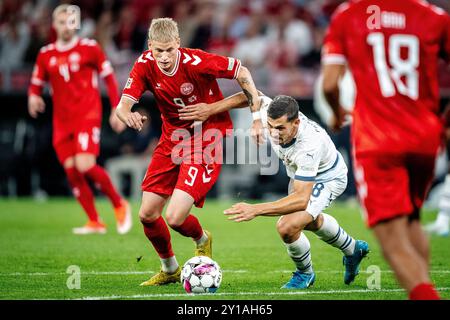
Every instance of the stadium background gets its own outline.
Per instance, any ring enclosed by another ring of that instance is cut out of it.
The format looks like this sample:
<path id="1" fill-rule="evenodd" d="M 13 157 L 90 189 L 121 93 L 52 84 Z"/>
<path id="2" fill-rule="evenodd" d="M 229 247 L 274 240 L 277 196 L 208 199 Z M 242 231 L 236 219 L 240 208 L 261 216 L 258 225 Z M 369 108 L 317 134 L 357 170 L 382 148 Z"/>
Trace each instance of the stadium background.
<path id="1" fill-rule="evenodd" d="M 57 161 L 51 143 L 51 100 L 47 90 L 45 96 L 47 111 L 36 120 L 28 116 L 26 94 L 34 61 L 40 48 L 55 39 L 55 34 L 51 27 L 51 14 L 54 7 L 63 2 L 80 5 L 82 21 L 79 32 L 80 36 L 97 39 L 113 64 L 121 89 L 124 84 L 134 61 L 146 47 L 147 30 L 151 18 L 166 16 L 173 17 L 179 24 L 182 46 L 197 48 L 220 54 L 239 58 L 251 71 L 257 87 L 269 96 L 280 94 L 292 95 L 299 101 L 302 112 L 322 124 L 322 120 L 314 106 L 315 85 L 320 71 L 320 52 L 322 40 L 332 12 L 343 0 L 318 0 L 266 1 L 262 0 L 230 1 L 221 0 L 175 1 L 147 0 L 58 1 L 54 0 L 0 0 L 0 102 L 2 113 L 0 121 L 0 197 L 31 196 L 44 199 L 49 196 L 68 196 L 70 192 L 63 170 Z M 151 126 L 140 135 L 129 129 L 119 135 L 113 133 L 106 120 L 111 109 L 103 87 L 104 124 L 102 131 L 100 163 L 113 170 L 126 166 L 127 159 L 133 169 L 139 163 L 143 171 L 148 163 L 155 140 L 159 134 L 160 118 L 151 94 L 146 95 L 138 105 L 151 115 Z M 213 197 L 230 198 L 239 195 L 244 198 L 268 198 L 284 193 L 287 179 L 282 166 L 278 176 L 261 177 L 256 167 L 250 170 L 237 165 L 225 165 L 228 174 L 222 174 L 219 181 L 209 196 Z M 113 175 L 120 184 L 121 191 L 128 196 L 139 197 L 131 170 Z M 450 95 L 450 75 L 443 67 L 440 79 L 442 95 L 442 107 L 446 104 Z M 232 111 L 235 128 L 248 128 L 250 124 L 250 112 L 236 112 Z M 235 82 L 224 80 L 219 82 L 225 95 L 236 92 L 240 89 Z M 339 136 L 332 136 L 338 146 L 348 147 L 348 129 Z M 352 178 L 345 197 L 352 197 L 356 194 Z M 447 0 L 431 1 L 449 11 L 450 5 Z M 111 162 L 113 158 L 117 160 L 115 169 Z M 442 178 L 438 173 L 437 182 Z"/>

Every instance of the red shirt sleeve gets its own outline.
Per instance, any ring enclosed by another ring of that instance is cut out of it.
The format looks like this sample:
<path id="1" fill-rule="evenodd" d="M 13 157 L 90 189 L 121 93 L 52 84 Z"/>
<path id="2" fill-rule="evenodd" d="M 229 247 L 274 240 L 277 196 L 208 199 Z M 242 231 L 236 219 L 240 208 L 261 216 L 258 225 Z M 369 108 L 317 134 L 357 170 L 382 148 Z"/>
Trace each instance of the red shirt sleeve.
<path id="1" fill-rule="evenodd" d="M 41 95 L 42 94 L 42 90 L 45 83 L 48 79 L 48 75 L 46 69 L 46 67 L 44 61 L 44 56 L 42 52 L 39 52 L 32 74 L 32 75 L 28 92 L 29 95 L 33 94 L 37 95 Z"/>
<path id="2" fill-rule="evenodd" d="M 97 70 L 101 78 L 102 77 L 103 78 L 113 73 L 113 68 L 110 62 L 107 58 L 104 52 L 100 46 L 96 43 L 92 48 L 93 48 L 94 58 L 94 62 Z"/>
<path id="3" fill-rule="evenodd" d="M 214 78 L 222 78 L 233 79 L 237 78 L 241 64 L 240 60 L 232 57 L 226 57 L 210 53 L 200 50 L 194 50 L 184 53 L 182 59 L 188 59 L 185 55 L 191 56 L 195 60 L 190 64 L 198 66 L 200 74 L 208 75 Z"/>
<path id="4" fill-rule="evenodd" d="M 117 82 L 112 65 L 106 56 L 100 45 L 96 44 L 92 47 L 93 49 L 94 57 L 94 61 L 95 65 L 100 77 L 104 79 L 106 85 L 111 107 L 114 108 L 116 107 L 119 101 L 119 91 Z"/>
<path id="5" fill-rule="evenodd" d="M 348 4 L 344 4 L 344 5 L 338 8 L 332 17 L 330 24 L 328 28 L 325 36 L 321 54 L 322 64 L 346 64 L 346 56 L 344 38 L 344 23 L 343 12 Z"/>
<path id="6" fill-rule="evenodd" d="M 142 95 L 146 90 L 147 88 L 145 75 L 145 71 L 146 61 L 139 58 L 135 63 L 131 71 L 128 79 L 123 90 L 122 97 L 126 97 L 136 102 L 138 102 Z"/>

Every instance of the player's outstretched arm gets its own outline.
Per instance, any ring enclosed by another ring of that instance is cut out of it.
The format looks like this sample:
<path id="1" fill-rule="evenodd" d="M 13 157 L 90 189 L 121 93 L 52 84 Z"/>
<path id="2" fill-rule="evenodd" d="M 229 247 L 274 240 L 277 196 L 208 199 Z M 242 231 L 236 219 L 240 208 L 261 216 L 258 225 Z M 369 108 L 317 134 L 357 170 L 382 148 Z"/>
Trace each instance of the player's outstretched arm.
<path id="1" fill-rule="evenodd" d="M 254 82 L 251 75 L 249 71 L 245 66 L 241 66 L 237 77 L 237 81 L 241 87 L 243 92 L 247 98 L 249 107 L 252 113 L 253 118 L 253 122 L 251 130 L 251 134 L 252 136 L 258 144 L 262 144 L 264 141 L 264 130 L 259 111 L 261 107 L 261 101 L 258 97 L 258 91 L 255 86 Z"/>
<path id="2" fill-rule="evenodd" d="M 117 107 L 115 112 L 118 118 L 129 127 L 139 131 L 143 129 L 143 124 L 147 119 L 147 117 L 142 115 L 137 112 L 132 112 L 132 108 L 135 103 L 134 101 L 126 97 L 122 97 Z"/>
<path id="3" fill-rule="evenodd" d="M 224 211 L 224 214 L 230 216 L 229 219 L 237 222 L 248 221 L 258 216 L 278 216 L 306 210 L 312 191 L 315 181 L 304 181 L 294 180 L 294 191 L 289 195 L 276 201 L 264 203 L 256 204 L 239 203 L 235 204 L 230 208 Z"/>
<path id="4" fill-rule="evenodd" d="M 181 120 L 192 121 L 203 121 L 207 120 L 210 116 L 226 111 L 236 108 L 240 108 L 248 106 L 248 102 L 247 98 L 244 93 L 240 92 L 221 100 L 215 102 L 210 104 L 202 103 L 186 106 L 180 109 L 179 110 L 179 116 Z"/>

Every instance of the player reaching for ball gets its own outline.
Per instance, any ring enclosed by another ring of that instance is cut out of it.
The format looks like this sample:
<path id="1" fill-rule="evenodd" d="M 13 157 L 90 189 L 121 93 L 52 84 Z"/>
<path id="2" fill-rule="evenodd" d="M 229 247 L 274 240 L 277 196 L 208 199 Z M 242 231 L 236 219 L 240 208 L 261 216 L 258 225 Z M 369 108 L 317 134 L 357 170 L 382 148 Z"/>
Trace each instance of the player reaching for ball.
<path id="1" fill-rule="evenodd" d="M 320 239 L 342 251 L 344 255 L 343 260 L 345 267 L 344 282 L 349 285 L 358 274 L 361 261 L 369 251 L 368 243 L 361 240 L 356 240 L 347 233 L 332 216 L 323 212 L 347 187 L 347 167 L 340 152 L 336 148 L 325 130 L 301 113 L 296 100 L 288 96 L 276 96 L 273 101 L 268 97 L 262 96 L 260 115 L 264 127 L 269 130 L 269 139 L 275 152 L 283 162 L 290 180 L 288 196 L 276 201 L 256 204 L 237 203 L 224 212 L 235 222 L 249 221 L 258 216 L 280 216 L 277 225 L 277 229 L 296 268 L 290 281 L 282 287 L 288 289 L 305 289 L 313 284 L 316 277 L 312 264 L 309 241 L 304 232 L 305 230 L 314 232 Z M 225 110 L 247 106 L 247 100 L 244 94 L 240 93 L 209 105 L 199 104 L 183 108 L 180 112 L 181 119 L 202 120 Z"/>

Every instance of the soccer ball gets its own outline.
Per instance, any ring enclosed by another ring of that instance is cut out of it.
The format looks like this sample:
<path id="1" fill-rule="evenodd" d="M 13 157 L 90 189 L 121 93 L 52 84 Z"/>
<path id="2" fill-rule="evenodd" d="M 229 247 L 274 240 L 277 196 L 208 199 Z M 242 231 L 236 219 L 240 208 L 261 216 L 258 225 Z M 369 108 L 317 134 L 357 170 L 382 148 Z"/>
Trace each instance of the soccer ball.
<path id="1" fill-rule="evenodd" d="M 213 260 L 205 256 L 195 256 L 187 261 L 184 265 L 181 274 L 181 282 L 184 288 L 187 293 L 215 293 L 220 286 L 222 279 L 222 272 L 220 266 Z"/>

